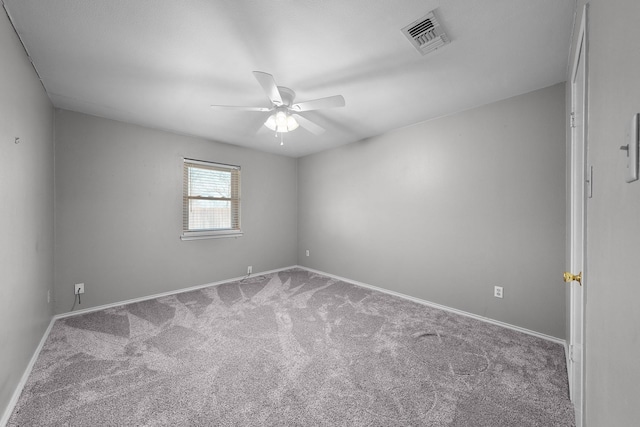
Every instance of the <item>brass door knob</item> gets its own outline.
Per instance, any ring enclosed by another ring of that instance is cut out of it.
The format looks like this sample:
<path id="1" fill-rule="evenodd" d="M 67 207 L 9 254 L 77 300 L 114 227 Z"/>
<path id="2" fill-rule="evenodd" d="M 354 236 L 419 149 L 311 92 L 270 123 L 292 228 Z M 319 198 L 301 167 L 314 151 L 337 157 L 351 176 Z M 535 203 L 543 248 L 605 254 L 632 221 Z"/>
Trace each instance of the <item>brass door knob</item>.
<path id="1" fill-rule="evenodd" d="M 582 275 L 581 271 L 579 274 L 575 275 L 572 274 L 568 272 L 564 272 L 563 278 L 564 276 L 564 282 L 568 282 L 577 281 L 581 286 Z"/>

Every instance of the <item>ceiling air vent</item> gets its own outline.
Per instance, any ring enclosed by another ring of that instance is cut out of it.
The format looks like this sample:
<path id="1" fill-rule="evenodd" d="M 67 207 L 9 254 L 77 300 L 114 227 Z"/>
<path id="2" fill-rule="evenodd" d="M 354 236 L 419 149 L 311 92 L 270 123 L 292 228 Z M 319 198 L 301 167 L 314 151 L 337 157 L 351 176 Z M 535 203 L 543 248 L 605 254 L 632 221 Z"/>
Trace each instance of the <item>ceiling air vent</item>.
<path id="1" fill-rule="evenodd" d="M 449 43 L 450 41 L 432 11 L 423 17 L 413 22 L 405 27 L 401 30 L 418 51 L 423 55 L 433 51 Z"/>

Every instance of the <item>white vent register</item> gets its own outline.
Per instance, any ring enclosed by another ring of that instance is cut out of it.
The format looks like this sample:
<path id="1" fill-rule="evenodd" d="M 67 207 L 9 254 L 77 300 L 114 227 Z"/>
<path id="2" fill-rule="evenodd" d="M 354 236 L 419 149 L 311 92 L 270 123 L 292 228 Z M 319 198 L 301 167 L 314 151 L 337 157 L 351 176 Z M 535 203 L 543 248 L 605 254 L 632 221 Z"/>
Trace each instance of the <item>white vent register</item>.
<path id="1" fill-rule="evenodd" d="M 449 43 L 450 40 L 439 23 L 433 10 L 426 15 L 408 25 L 401 30 L 418 51 L 423 55 L 433 51 Z"/>

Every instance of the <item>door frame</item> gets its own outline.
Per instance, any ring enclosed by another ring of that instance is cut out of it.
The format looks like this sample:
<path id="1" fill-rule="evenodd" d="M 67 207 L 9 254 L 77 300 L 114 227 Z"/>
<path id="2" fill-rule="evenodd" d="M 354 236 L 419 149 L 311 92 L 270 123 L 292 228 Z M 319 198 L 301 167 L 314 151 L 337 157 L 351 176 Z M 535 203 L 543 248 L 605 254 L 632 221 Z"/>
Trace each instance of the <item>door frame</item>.
<path id="1" fill-rule="evenodd" d="M 568 368 L 570 395 L 576 411 L 576 427 L 582 427 L 584 421 L 585 407 L 585 380 L 586 342 L 585 325 L 587 270 L 587 202 L 588 198 L 587 191 L 592 192 L 592 179 L 588 163 L 588 26 L 588 2 L 584 7 L 574 55 L 569 84 L 570 88 L 571 109 L 572 115 L 576 110 L 576 92 L 573 85 L 578 72 L 579 61 L 583 63 L 584 79 L 582 87 L 582 116 L 579 124 L 582 128 L 582 147 L 577 154 L 574 146 L 576 142 L 573 117 L 571 121 L 570 136 L 570 189 L 569 258 L 568 263 L 571 270 L 577 265 L 582 265 L 582 286 L 575 282 L 570 283 L 569 347 L 567 364 Z M 580 231 L 575 226 L 574 204 L 576 200 L 576 195 L 582 206 L 582 222 Z M 573 344 L 578 329 L 581 336 L 581 345 L 578 350 L 579 364 L 579 369 L 575 369 L 573 362 L 576 351 Z M 576 168 L 581 166 L 583 171 L 581 184 L 577 184 L 574 180 Z M 575 248 L 574 232 L 582 233 L 581 248 Z M 576 299 L 581 305 L 580 310 L 576 310 Z M 575 275 L 579 271 L 571 271 Z M 584 182 L 588 182 L 588 189 Z M 583 258 L 578 261 L 577 256 Z"/>

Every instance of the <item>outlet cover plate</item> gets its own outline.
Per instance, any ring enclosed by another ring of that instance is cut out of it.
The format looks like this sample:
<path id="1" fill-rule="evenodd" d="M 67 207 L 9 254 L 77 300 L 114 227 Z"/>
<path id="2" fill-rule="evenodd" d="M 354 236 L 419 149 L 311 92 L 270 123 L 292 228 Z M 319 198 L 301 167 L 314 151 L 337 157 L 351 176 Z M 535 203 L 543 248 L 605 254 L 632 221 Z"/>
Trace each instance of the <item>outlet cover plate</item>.
<path id="1" fill-rule="evenodd" d="M 499 298 L 503 298 L 503 287 L 499 286 L 494 286 L 494 297 Z"/>
<path id="2" fill-rule="evenodd" d="M 75 284 L 74 289 L 74 294 L 83 294 L 84 292 L 84 283 L 78 283 L 80 284 Z"/>

